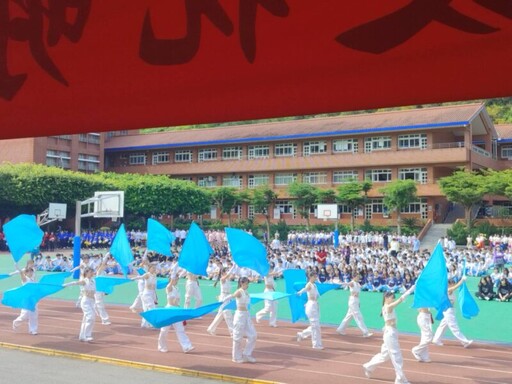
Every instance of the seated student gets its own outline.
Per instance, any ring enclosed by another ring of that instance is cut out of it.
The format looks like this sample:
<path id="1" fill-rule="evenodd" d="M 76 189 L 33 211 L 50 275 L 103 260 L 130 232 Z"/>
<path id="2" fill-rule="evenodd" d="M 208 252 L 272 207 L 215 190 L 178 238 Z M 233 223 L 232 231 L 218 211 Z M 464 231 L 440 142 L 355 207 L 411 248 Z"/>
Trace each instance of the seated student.
<path id="1" fill-rule="evenodd" d="M 395 274 L 393 271 L 391 271 L 388 278 L 386 280 L 387 291 L 395 293 L 396 292 L 400 289 L 399 288 L 397 277 L 396 279 Z"/>
<path id="2" fill-rule="evenodd" d="M 501 278 L 497 291 L 496 300 L 502 302 L 507 301 L 511 301 L 512 297 L 512 285 L 505 276 Z"/>
<path id="3" fill-rule="evenodd" d="M 498 270 L 498 268 L 494 268 L 494 269 L 490 276 L 493 282 L 495 288 L 497 288 L 500 283 L 502 276 L 503 278 L 503 273 Z"/>
<path id="4" fill-rule="evenodd" d="M 490 276 L 482 276 L 478 285 L 478 291 L 475 295 L 480 299 L 489 301 L 494 299 L 495 295 L 494 291 L 494 287 Z"/>
<path id="5" fill-rule="evenodd" d="M 375 292 L 380 291 L 380 288 L 382 284 L 382 278 L 379 276 L 378 271 L 374 271 L 373 274 L 368 276 L 368 281 L 366 285 L 364 286 L 364 290 Z"/>

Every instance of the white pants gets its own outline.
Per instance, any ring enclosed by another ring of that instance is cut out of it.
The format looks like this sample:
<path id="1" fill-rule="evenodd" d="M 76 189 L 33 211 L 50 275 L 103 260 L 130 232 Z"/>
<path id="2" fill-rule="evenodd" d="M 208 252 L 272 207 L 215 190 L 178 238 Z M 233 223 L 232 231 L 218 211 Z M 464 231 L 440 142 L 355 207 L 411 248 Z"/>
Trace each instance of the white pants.
<path id="1" fill-rule="evenodd" d="M 304 339 L 311 336 L 313 348 L 323 348 L 322 340 L 320 324 L 320 315 L 318 303 L 317 301 L 308 301 L 305 306 L 305 312 L 307 316 L 310 323 L 310 326 L 301 332 L 299 332 L 300 336 Z"/>
<path id="2" fill-rule="evenodd" d="M 184 308 L 190 308 L 191 300 L 193 298 L 195 298 L 195 306 L 196 308 L 201 306 L 202 302 L 202 297 L 198 282 L 196 281 L 188 280 L 186 281 L 185 292 L 185 297 Z"/>
<path id="3" fill-rule="evenodd" d="M 384 326 L 383 342 L 380 353 L 376 354 L 371 360 L 363 365 L 367 371 L 372 372 L 377 368 L 377 366 L 390 359 L 394 367 L 396 376 L 395 380 L 395 384 L 402 384 L 409 383 L 403 372 L 403 360 L 398 339 L 398 333 L 395 327 L 388 326 Z"/>
<path id="4" fill-rule="evenodd" d="M 181 321 L 171 325 L 174 329 L 179 343 L 180 343 L 181 347 L 184 352 L 188 350 L 192 347 L 190 340 L 185 332 L 185 329 Z M 161 327 L 158 342 L 158 350 L 163 352 L 168 350 L 167 341 L 167 337 L 170 327 L 171 326 Z"/>
<path id="5" fill-rule="evenodd" d="M 432 342 L 433 336 L 431 314 L 429 313 L 419 312 L 417 318 L 417 323 L 420 329 L 421 333 L 421 337 L 419 345 L 412 348 L 412 352 L 422 360 L 430 360 L 428 346 Z"/>
<path id="6" fill-rule="evenodd" d="M 264 316 L 269 315 L 269 325 L 274 327 L 277 326 L 277 301 L 265 300 L 264 303 L 264 308 L 258 312 L 257 311 L 256 317 L 256 321 L 259 322 Z M 272 289 L 265 288 L 264 292 L 274 292 L 274 290 Z"/>
<path id="7" fill-rule="evenodd" d="M 470 342 L 461 332 L 455 317 L 455 312 L 452 306 L 443 312 L 443 318 L 434 335 L 433 342 L 436 343 L 440 341 L 447 327 L 448 327 L 454 336 L 460 341 L 464 344 Z"/>
<path id="8" fill-rule="evenodd" d="M 109 316 L 106 310 L 104 300 L 105 293 L 103 292 L 96 292 L 94 296 L 95 298 L 95 306 L 96 312 L 100 317 L 103 323 L 108 322 L 109 320 Z"/>
<path id="9" fill-rule="evenodd" d="M 354 318 L 356 324 L 363 333 L 364 334 L 368 334 L 368 329 L 365 324 L 363 318 L 362 314 L 360 310 L 360 306 L 359 299 L 351 295 L 348 302 L 348 309 L 347 313 L 345 317 L 342 321 L 337 329 L 338 332 L 343 332 L 348 325 L 351 319 Z"/>
<path id="10" fill-rule="evenodd" d="M 139 308 L 143 308 L 142 299 L 142 292 L 139 292 L 139 293 L 134 300 L 134 301 L 130 307 L 129 306 L 130 310 L 135 311 L 139 309 Z"/>
<path id="11" fill-rule="evenodd" d="M 210 332 L 215 333 L 218 326 L 221 322 L 224 317 L 225 321 L 229 330 L 229 333 L 232 334 L 233 332 L 233 315 L 231 310 L 221 310 L 223 311 L 218 311 L 214 319 L 210 325 L 208 326 L 207 331 Z M 221 294 L 218 298 L 219 301 L 224 301 L 224 299 L 230 294 Z"/>
<path id="12" fill-rule="evenodd" d="M 83 312 L 83 317 L 79 337 L 80 340 L 84 340 L 87 338 L 92 338 L 92 334 L 93 328 L 95 321 L 96 315 L 94 307 L 95 307 L 95 303 L 94 299 L 90 298 L 83 294 L 81 302 L 81 308 Z"/>
<path id="13" fill-rule="evenodd" d="M 19 316 L 13 321 L 13 328 L 16 328 L 21 325 L 22 322 L 26 320 L 28 321 L 28 330 L 30 334 L 36 334 L 38 331 L 38 314 L 37 305 L 34 311 L 30 311 L 25 309 L 22 309 Z"/>
<path id="14" fill-rule="evenodd" d="M 142 303 L 143 311 L 147 311 L 155 308 L 155 304 L 156 294 L 154 290 L 144 290 L 141 297 Z M 152 326 L 143 318 L 142 317 L 141 326 L 142 327 L 149 328 Z"/>
<path id="15" fill-rule="evenodd" d="M 234 315 L 233 330 L 233 345 L 232 356 L 233 360 L 239 361 L 243 360 L 243 356 L 251 356 L 254 349 L 257 337 L 257 334 L 248 311 L 240 311 L 236 310 Z M 242 353 L 242 343 L 244 336 L 248 339 Z"/>

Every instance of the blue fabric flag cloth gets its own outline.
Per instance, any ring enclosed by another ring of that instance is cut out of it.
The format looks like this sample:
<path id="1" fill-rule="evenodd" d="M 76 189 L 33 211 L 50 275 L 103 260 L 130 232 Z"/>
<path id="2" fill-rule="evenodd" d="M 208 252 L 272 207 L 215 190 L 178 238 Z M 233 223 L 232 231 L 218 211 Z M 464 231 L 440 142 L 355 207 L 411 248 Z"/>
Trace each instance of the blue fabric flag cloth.
<path id="1" fill-rule="evenodd" d="M 285 281 L 286 293 L 292 295 L 288 297 L 290 308 L 292 323 L 294 323 L 301 319 L 307 319 L 304 306 L 307 300 L 305 295 L 300 295 L 300 296 L 296 294 L 295 283 L 302 282 L 305 286 L 306 276 L 305 271 L 300 269 L 288 269 L 283 272 Z"/>
<path id="2" fill-rule="evenodd" d="M 461 310 L 461 312 L 464 318 L 469 319 L 478 315 L 479 313 L 479 308 L 475 300 L 471 294 L 465 282 L 463 282 L 459 289 L 458 300 L 459 305 Z"/>
<path id="3" fill-rule="evenodd" d="M 172 242 L 175 240 L 175 237 L 167 228 L 157 221 L 153 219 L 148 219 L 147 226 L 147 248 L 150 250 L 169 257 L 172 256 L 171 250 L 170 250 Z"/>
<path id="4" fill-rule="evenodd" d="M 125 275 L 127 274 L 129 266 L 132 262 L 134 260 L 132 252 L 126 232 L 124 225 L 123 223 L 118 230 L 110 248 L 110 253 L 123 269 Z"/>
<path id="5" fill-rule="evenodd" d="M 335 289 L 340 289 L 340 284 L 322 283 L 316 282 L 315 284 L 317 288 L 318 292 L 320 296 L 327 292 L 332 290 Z M 295 282 L 294 285 L 295 290 L 298 291 L 305 287 L 307 282 L 306 281 L 303 281 L 299 282 Z"/>
<path id="6" fill-rule="evenodd" d="M 28 283 L 19 287 L 5 291 L 3 295 L 2 304 L 10 307 L 24 309 L 31 311 L 34 311 L 38 302 L 43 298 L 47 296 L 55 293 L 63 289 L 62 285 L 45 284 L 37 283 Z"/>
<path id="7" fill-rule="evenodd" d="M 0 274 L 0 280 L 3 279 L 9 278 L 11 275 L 7 274 Z"/>
<path id="8" fill-rule="evenodd" d="M 334 248 L 338 248 L 339 246 L 339 232 L 337 228 L 334 232 L 334 237 L 333 242 Z"/>
<path id="9" fill-rule="evenodd" d="M 175 307 L 159 308 L 140 313 L 140 315 L 154 327 L 157 328 L 168 326 L 174 323 L 200 317 L 216 310 L 223 303 L 219 302 L 215 302 L 195 309 L 186 309 Z"/>
<path id="10" fill-rule="evenodd" d="M 107 294 L 111 294 L 114 290 L 115 286 L 127 283 L 132 282 L 132 280 L 127 278 L 121 278 L 105 276 L 95 276 L 96 287 L 96 291 L 103 292 Z"/>
<path id="11" fill-rule="evenodd" d="M 264 300 L 274 301 L 282 299 L 286 297 L 290 297 L 291 295 L 286 293 L 280 292 L 265 292 L 261 293 L 250 293 L 250 303 L 247 309 L 250 309 L 250 306 L 260 302 Z M 222 310 L 236 310 L 236 300 L 232 300 L 224 306 L 223 306 Z"/>
<path id="12" fill-rule="evenodd" d="M 65 279 L 71 276 L 73 274 L 70 272 L 57 272 L 55 273 L 51 273 L 43 276 L 39 279 L 39 283 L 43 284 L 47 284 L 60 285 L 64 284 Z"/>
<path id="13" fill-rule="evenodd" d="M 160 278 L 158 279 L 157 280 L 156 287 L 157 289 L 161 289 L 166 288 L 169 283 L 169 279 L 165 278 Z"/>
<path id="14" fill-rule="evenodd" d="M 190 227 L 178 260 L 178 265 L 189 272 L 201 276 L 207 276 L 207 271 L 206 271 L 210 257 L 214 252 L 203 232 L 195 222 L 193 222 Z"/>
<path id="15" fill-rule="evenodd" d="M 225 230 L 230 251 L 234 262 L 241 267 L 246 267 L 257 272 L 262 276 L 266 276 L 269 272 L 270 266 L 267 259 L 267 252 L 265 247 L 260 241 L 250 234 L 242 230 L 230 228 L 225 228 Z"/>
<path id="16" fill-rule="evenodd" d="M 22 258 L 24 254 L 31 251 L 41 244 L 44 234 L 37 224 L 35 216 L 31 215 L 22 214 L 13 219 L 3 226 L 3 229 L 8 246 L 15 262 L 17 262 Z"/>
<path id="17" fill-rule="evenodd" d="M 442 247 L 439 241 L 431 256 L 416 282 L 416 286 L 414 296 L 413 308 L 427 308 L 431 307 L 435 308 L 438 312 L 436 319 L 441 319 L 443 312 L 451 306 L 448 296 L 448 280 L 446 263 Z"/>

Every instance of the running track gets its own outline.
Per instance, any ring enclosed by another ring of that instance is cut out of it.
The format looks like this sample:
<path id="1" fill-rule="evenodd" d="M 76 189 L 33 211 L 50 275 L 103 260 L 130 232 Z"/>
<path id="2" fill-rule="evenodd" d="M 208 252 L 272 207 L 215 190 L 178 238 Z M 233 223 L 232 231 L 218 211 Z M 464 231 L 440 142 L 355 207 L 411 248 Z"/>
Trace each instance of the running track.
<path id="1" fill-rule="evenodd" d="M 309 339 L 298 343 L 295 338 L 296 332 L 304 328 L 307 324 L 279 322 L 279 328 L 270 328 L 266 320 L 256 326 L 258 337 L 254 356 L 257 360 L 257 364 L 236 364 L 231 361 L 231 341 L 224 323 L 220 325 L 216 336 L 209 336 L 205 331 L 212 317 L 188 321 L 187 332 L 197 350 L 183 355 L 172 331 L 169 334 L 169 353 L 161 353 L 157 351 L 158 330 L 140 329 L 140 317 L 130 312 L 126 306 L 106 305 L 112 321 L 110 326 L 101 325 L 101 321 L 97 321 L 93 332 L 95 339 L 92 343 L 79 342 L 77 338 L 83 313 L 71 301 L 45 299 L 39 305 L 39 336 L 28 335 L 26 323 L 13 332 L 11 324 L 20 311 L 0 305 L 0 346 L 14 348 L 33 348 L 50 354 L 53 350 L 83 358 L 91 354 L 92 359 L 125 365 L 147 364 L 146 369 L 168 367 L 168 371 L 234 382 L 258 383 L 262 381 L 299 384 L 323 382 L 368 383 L 394 383 L 394 371 L 390 362 L 385 363 L 374 372 L 371 380 L 364 376 L 361 364 L 367 361 L 380 349 L 382 335 L 379 331 L 369 339 L 361 338 L 358 328 L 349 328 L 347 336 L 336 335 L 333 327 L 322 327 L 325 350 L 313 350 Z M 432 345 L 430 349 L 432 363 L 417 363 L 409 350 L 419 342 L 419 336 L 401 335 L 400 340 L 404 361 L 404 371 L 411 383 L 452 383 L 463 384 L 476 383 L 483 384 L 512 383 L 512 348 L 503 346 L 476 342 L 466 350 L 457 341 L 445 340 L 445 346 L 441 347 Z"/>

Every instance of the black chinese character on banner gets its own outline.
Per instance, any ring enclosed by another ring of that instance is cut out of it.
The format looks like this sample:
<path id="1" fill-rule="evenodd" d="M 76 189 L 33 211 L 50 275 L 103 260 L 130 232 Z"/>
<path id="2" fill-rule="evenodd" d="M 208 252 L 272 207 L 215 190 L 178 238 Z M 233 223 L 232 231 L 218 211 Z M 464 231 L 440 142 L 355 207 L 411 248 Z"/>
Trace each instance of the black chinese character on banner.
<path id="1" fill-rule="evenodd" d="M 203 16 L 210 20 L 224 35 L 228 36 L 232 35 L 234 28 L 231 20 L 217 0 L 185 0 L 187 23 L 187 33 L 185 37 L 174 39 L 157 39 L 154 33 L 149 10 L 147 11 L 143 25 L 140 44 L 140 57 L 149 64 L 158 65 L 172 65 L 188 63 L 198 53 L 201 37 L 201 17 Z M 285 0 L 240 0 L 239 13 L 239 24 L 240 44 L 246 58 L 250 63 L 254 62 L 256 53 L 256 18 L 259 5 L 276 17 L 288 17 L 289 9 Z"/>
<path id="2" fill-rule="evenodd" d="M 353 28 L 339 35 L 335 40 L 348 47 L 361 51 L 378 54 L 385 52 L 400 45 L 418 33 L 430 23 L 435 21 L 467 33 L 480 34 L 488 34 L 500 30 L 461 13 L 450 6 L 451 0 L 413 0 L 410 4 L 393 13 Z M 495 0 L 485 6 L 506 15 L 504 1 L 508 2 L 508 15 L 510 15 L 511 0 Z"/>
<path id="3" fill-rule="evenodd" d="M 90 12 L 91 0 L 0 0 L 0 97 L 11 101 L 23 85 L 27 77 L 27 74 L 10 75 L 8 68 L 8 44 L 10 40 L 28 43 L 29 49 L 33 58 L 42 69 L 53 78 L 63 84 L 68 85 L 67 81 L 51 58 L 47 50 L 46 44 L 50 47 L 55 46 L 63 35 L 72 42 L 79 42 Z M 25 17 L 11 17 L 11 6 L 18 7 Z M 68 22 L 66 15 L 69 10 L 75 11 L 75 17 L 73 22 Z M 46 18 L 48 26 L 45 45 L 45 33 L 44 22 Z"/>

